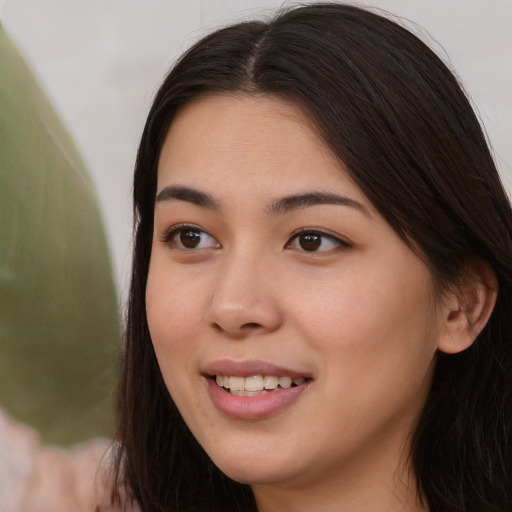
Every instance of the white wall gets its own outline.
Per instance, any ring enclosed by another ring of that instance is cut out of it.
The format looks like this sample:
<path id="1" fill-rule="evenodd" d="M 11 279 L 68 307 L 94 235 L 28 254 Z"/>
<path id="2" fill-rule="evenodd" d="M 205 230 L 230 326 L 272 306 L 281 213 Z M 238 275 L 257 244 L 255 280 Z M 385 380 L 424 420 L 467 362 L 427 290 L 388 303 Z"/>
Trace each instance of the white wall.
<path id="1" fill-rule="evenodd" d="M 0 19 L 30 61 L 76 139 L 95 181 L 112 252 L 117 281 L 121 291 L 126 289 L 129 271 L 131 226 L 130 181 L 137 144 L 151 99 L 160 81 L 175 58 L 205 32 L 227 22 L 291 2 L 275 0 L 0 0 Z M 461 77 L 479 112 L 495 149 L 497 161 L 508 189 L 512 188 L 512 0 L 373 0 L 360 3 L 388 10 L 424 27 L 441 46 L 437 46 L 438 53 L 446 52 Z"/>

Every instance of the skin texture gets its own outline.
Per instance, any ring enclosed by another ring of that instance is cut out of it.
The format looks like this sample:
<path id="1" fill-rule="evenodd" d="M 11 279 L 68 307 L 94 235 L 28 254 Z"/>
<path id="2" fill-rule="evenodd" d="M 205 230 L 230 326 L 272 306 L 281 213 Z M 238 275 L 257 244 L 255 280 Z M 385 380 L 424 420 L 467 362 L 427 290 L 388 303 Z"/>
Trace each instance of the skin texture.
<path id="1" fill-rule="evenodd" d="M 273 97 L 213 95 L 197 99 L 178 113 L 165 140 L 159 163 L 154 235 L 146 297 L 148 322 L 158 361 L 168 389 L 194 436 L 221 470 L 234 479 L 251 484 L 260 511 L 343 510 L 423 510 L 416 501 L 416 484 L 408 466 L 409 436 L 427 395 L 437 348 L 454 342 L 450 326 L 455 318 L 452 296 L 436 301 L 429 271 L 419 257 L 405 244 L 367 200 L 295 105 Z M 220 411 L 211 398 L 205 368 L 220 359 L 237 363 L 256 360 L 277 365 L 311 378 L 297 398 L 270 415 L 254 419 L 234 418 Z M 270 206 L 282 197 L 313 192 L 334 193 L 352 200 L 347 204 L 300 205 L 287 211 L 270 211 Z M 171 186 L 187 187 L 209 195 L 216 204 L 196 204 L 195 199 L 164 197 L 163 190 Z M 170 228 L 182 224 L 193 225 L 201 242 L 190 250 L 181 245 L 180 233 L 165 237 Z M 305 251 L 295 233 L 303 228 L 326 233 L 317 251 Z"/>

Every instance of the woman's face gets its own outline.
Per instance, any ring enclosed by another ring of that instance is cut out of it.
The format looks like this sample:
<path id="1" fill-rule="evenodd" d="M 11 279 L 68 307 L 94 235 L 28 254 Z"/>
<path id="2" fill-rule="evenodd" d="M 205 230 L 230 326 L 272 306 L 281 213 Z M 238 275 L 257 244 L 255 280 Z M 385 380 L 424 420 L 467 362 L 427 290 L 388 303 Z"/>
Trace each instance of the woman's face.
<path id="1" fill-rule="evenodd" d="M 160 155 L 154 234 L 146 296 L 148 324 L 160 367 L 170 393 L 193 434 L 219 468 L 234 479 L 252 484 L 255 491 L 266 486 L 307 486 L 345 480 L 361 482 L 361 475 L 378 476 L 396 469 L 400 457 L 407 456 L 408 436 L 426 398 L 444 315 L 443 306 L 435 304 L 429 270 L 386 223 L 319 137 L 299 109 L 290 103 L 270 97 L 212 95 L 197 99 L 179 113 L 171 127 Z"/>

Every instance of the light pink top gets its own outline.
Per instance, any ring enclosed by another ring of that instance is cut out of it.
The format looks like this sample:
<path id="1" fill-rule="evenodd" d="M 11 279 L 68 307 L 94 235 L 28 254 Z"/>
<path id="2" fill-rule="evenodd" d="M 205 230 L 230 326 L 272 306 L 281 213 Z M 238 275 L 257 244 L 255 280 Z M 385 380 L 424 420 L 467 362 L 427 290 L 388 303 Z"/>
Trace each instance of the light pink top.
<path id="1" fill-rule="evenodd" d="M 113 510 L 107 506 L 109 491 L 106 477 L 108 464 L 107 450 L 109 444 L 107 440 L 93 440 L 69 449 L 41 445 L 40 438 L 36 431 L 11 419 L 4 411 L 0 408 L 0 512 L 94 512 L 101 503 L 101 512 Z"/>

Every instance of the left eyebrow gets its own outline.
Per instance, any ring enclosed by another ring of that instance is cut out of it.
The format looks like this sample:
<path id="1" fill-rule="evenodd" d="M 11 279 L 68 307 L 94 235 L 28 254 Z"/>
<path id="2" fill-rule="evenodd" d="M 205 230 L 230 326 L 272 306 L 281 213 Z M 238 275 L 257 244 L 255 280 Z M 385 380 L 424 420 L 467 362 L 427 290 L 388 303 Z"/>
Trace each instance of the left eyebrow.
<path id="1" fill-rule="evenodd" d="M 349 207 L 358 210 L 366 216 L 371 217 L 369 212 L 360 202 L 345 196 L 327 192 L 319 191 L 287 196 L 274 201 L 267 207 L 267 211 L 273 215 L 284 214 L 295 210 L 318 205 L 339 205 Z"/>

